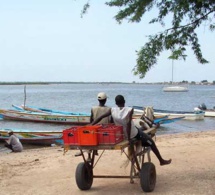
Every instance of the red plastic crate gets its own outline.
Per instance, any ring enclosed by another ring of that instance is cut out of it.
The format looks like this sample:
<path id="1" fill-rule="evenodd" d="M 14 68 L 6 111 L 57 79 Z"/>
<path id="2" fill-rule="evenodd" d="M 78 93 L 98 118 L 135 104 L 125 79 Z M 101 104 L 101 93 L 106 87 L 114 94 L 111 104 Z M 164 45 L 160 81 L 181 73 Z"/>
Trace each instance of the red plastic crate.
<path id="1" fill-rule="evenodd" d="M 78 141 L 80 146 L 94 146 L 98 145 L 98 129 L 102 126 L 98 125 L 100 126 L 83 126 L 78 128 Z"/>
<path id="2" fill-rule="evenodd" d="M 123 128 L 122 126 L 110 125 L 103 125 L 100 129 L 99 127 L 98 134 L 98 139 L 99 145 L 113 145 L 118 143 L 122 141 L 123 141 L 124 137 L 123 136 Z"/>
<path id="3" fill-rule="evenodd" d="M 68 129 L 63 130 L 63 137 L 64 145 L 77 145 L 79 144 L 78 139 L 78 130 L 77 132 L 78 127 L 77 126 L 73 126 L 75 127 L 72 127 Z"/>

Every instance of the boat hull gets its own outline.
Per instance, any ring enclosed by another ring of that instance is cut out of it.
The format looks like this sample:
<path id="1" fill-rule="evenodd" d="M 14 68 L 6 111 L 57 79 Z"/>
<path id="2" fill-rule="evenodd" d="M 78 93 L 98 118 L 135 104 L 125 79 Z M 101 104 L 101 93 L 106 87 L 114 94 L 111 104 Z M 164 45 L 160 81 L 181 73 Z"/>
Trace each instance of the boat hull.
<path id="1" fill-rule="evenodd" d="M 58 114 L 60 115 L 54 114 L 38 113 L 24 112 L 9 110 L 0 110 L 0 114 L 2 115 L 4 120 L 8 120 L 25 121 L 33 122 L 52 123 L 69 124 L 78 125 L 82 125 L 89 124 L 90 122 L 90 117 L 89 115 L 83 116 L 85 115 L 66 115 Z"/>
<path id="2" fill-rule="evenodd" d="M 57 132 L 51 131 L 34 131 L 24 130 L 6 129 L 0 129 L 0 141 L 2 142 L 9 139 L 8 131 L 11 130 L 13 131 L 16 136 L 20 139 L 21 143 L 26 144 L 44 145 L 59 144 L 63 143 L 62 132 L 63 131 L 55 131 Z"/>
<path id="3" fill-rule="evenodd" d="M 155 118 L 157 116 L 166 116 L 166 115 L 174 117 L 185 117 L 182 119 L 189 120 L 203 120 L 205 115 L 206 114 L 202 111 L 194 112 L 178 111 L 172 111 L 164 110 L 154 109 L 154 114 Z M 139 115 L 143 114 L 143 107 L 137 106 L 133 106 L 134 110 L 134 114 L 138 114 Z"/>
<path id="4" fill-rule="evenodd" d="M 165 92 L 187 92 L 188 90 L 188 88 L 183 86 L 166 86 L 168 87 L 164 87 L 163 90 Z"/>
<path id="5" fill-rule="evenodd" d="M 90 116 L 90 113 L 87 113 L 73 112 L 66 111 L 54 110 L 46 108 L 42 108 L 30 106 L 22 105 L 20 106 L 12 105 L 16 110 L 21 111 L 27 111 L 36 112 L 50 114 L 66 115 L 71 115 L 86 116 Z"/>
<path id="6" fill-rule="evenodd" d="M 215 110 L 204 110 L 206 118 L 207 117 L 215 117 Z"/>

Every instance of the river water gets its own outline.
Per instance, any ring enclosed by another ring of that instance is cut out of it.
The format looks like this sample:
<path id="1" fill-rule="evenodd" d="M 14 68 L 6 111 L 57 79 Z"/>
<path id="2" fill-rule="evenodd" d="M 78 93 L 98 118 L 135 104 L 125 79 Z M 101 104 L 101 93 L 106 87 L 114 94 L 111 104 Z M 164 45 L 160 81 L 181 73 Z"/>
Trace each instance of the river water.
<path id="1" fill-rule="evenodd" d="M 97 99 L 97 94 L 100 92 L 106 92 L 108 96 L 107 106 L 115 106 L 114 99 L 116 95 L 121 94 L 125 97 L 127 106 L 137 105 L 142 106 L 152 106 L 158 109 L 189 111 L 193 111 L 193 109 L 204 102 L 209 109 L 215 106 L 215 86 L 197 85 L 191 85 L 188 92 L 162 92 L 162 85 L 132 84 L 52 84 L 48 85 L 26 85 L 26 105 L 48 108 L 57 110 L 61 110 L 75 112 L 85 112 L 89 113 L 92 106 L 98 104 Z M 182 120 L 169 124 L 164 125 L 159 129 L 158 134 L 168 134 L 188 132 L 211 130 L 215 130 L 215 117 L 205 117 L 205 119 L 200 121 L 192 121 Z M 0 108 L 5 109 L 12 109 L 12 104 L 19 105 L 24 104 L 25 94 L 23 85 L 0 85 Z M 0 120 L 0 128 L 30 129 L 35 130 L 62 130 L 72 125 L 64 125 L 44 123 L 38 123 Z"/>

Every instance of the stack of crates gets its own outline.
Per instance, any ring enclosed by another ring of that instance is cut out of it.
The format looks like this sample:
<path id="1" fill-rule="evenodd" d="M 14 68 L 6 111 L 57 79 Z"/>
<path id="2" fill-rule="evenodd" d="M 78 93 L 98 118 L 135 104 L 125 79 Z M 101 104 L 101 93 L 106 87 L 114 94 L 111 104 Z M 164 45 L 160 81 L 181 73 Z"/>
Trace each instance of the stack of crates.
<path id="1" fill-rule="evenodd" d="M 98 131 L 101 126 L 83 126 L 78 128 L 78 135 L 79 145 L 82 146 L 86 146 L 91 145 L 89 146 L 94 146 L 98 145 Z"/>
<path id="2" fill-rule="evenodd" d="M 123 128 L 122 126 L 110 125 L 103 125 L 100 129 L 99 127 L 98 135 L 99 145 L 113 145 L 118 143 L 122 141 L 123 141 Z"/>
<path id="3" fill-rule="evenodd" d="M 123 127 L 110 124 L 111 125 L 105 125 L 85 126 L 75 126 L 70 128 L 63 131 L 63 135 L 64 145 L 86 146 L 108 145 L 113 145 L 123 141 Z"/>
<path id="4" fill-rule="evenodd" d="M 79 145 L 78 140 L 78 130 L 77 132 L 78 127 L 74 126 L 75 127 L 72 127 L 68 129 L 63 130 L 63 137 L 64 145 Z"/>

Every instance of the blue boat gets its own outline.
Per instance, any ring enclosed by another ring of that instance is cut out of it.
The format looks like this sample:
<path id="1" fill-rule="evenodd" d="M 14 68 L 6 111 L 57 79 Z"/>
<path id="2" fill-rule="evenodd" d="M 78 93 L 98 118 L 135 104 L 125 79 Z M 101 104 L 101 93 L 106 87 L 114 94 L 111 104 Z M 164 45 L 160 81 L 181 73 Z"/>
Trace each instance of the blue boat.
<path id="1" fill-rule="evenodd" d="M 155 117 L 158 116 L 163 116 L 180 117 L 184 117 L 184 119 L 189 120 L 203 120 L 204 118 L 205 112 L 201 111 L 172 111 L 168 110 L 156 109 L 153 108 Z M 131 106 L 134 108 L 134 112 L 135 114 L 139 114 L 139 115 L 143 114 L 143 108 L 144 110 L 143 106 Z"/>
<path id="2" fill-rule="evenodd" d="M 42 108 L 33 106 L 28 106 L 24 105 L 26 106 L 22 105 L 21 106 L 13 105 L 12 105 L 12 107 L 19 111 L 24 111 L 39 112 L 53 114 L 71 115 L 87 116 L 90 116 L 90 113 L 87 113 L 73 112 L 66 111 L 54 110 L 46 108 Z"/>

